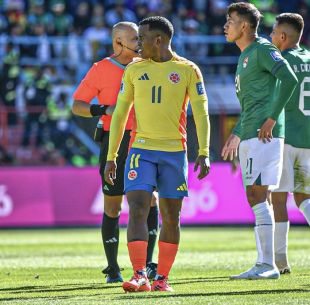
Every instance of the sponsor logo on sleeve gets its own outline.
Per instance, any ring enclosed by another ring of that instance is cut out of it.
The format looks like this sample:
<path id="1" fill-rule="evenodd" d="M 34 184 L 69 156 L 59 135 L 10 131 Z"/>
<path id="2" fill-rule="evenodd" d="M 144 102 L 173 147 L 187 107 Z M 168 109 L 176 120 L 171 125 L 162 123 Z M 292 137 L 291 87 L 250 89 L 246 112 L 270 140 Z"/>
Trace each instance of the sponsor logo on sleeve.
<path id="1" fill-rule="evenodd" d="M 249 59 L 247 56 L 243 61 L 243 68 L 246 68 L 248 64 Z"/>
<path id="2" fill-rule="evenodd" d="M 278 51 L 272 51 L 270 54 L 274 61 L 278 62 L 279 61 L 283 60 L 282 56 L 281 55 Z"/>
<path id="3" fill-rule="evenodd" d="M 204 86 L 202 82 L 198 82 L 197 84 L 196 82 L 196 87 L 197 93 L 198 95 L 202 95 L 206 93 L 205 92 Z"/>

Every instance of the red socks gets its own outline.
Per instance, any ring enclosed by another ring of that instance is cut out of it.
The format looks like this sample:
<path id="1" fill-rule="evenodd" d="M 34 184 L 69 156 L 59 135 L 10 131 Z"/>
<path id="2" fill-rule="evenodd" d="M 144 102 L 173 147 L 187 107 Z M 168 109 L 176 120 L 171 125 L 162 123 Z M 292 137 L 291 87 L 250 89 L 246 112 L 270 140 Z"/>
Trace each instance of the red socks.
<path id="1" fill-rule="evenodd" d="M 159 240 L 158 244 L 159 248 L 158 265 L 157 274 L 160 275 L 167 277 L 170 271 L 175 259 L 178 249 L 178 244 L 167 243 Z"/>
<path id="2" fill-rule="evenodd" d="M 130 260 L 132 264 L 133 268 L 134 271 L 141 270 L 145 270 L 146 266 L 147 250 L 148 241 L 133 241 L 127 243 L 129 254 Z"/>
<path id="3" fill-rule="evenodd" d="M 176 255 L 178 251 L 178 244 L 167 243 L 159 240 L 158 244 L 159 248 L 158 265 L 157 274 L 163 276 L 168 277 L 170 271 L 175 259 Z M 129 255 L 134 271 L 141 270 L 145 270 L 146 266 L 147 249 L 147 245 L 148 245 L 147 241 L 135 241 L 127 243 L 128 247 Z"/>

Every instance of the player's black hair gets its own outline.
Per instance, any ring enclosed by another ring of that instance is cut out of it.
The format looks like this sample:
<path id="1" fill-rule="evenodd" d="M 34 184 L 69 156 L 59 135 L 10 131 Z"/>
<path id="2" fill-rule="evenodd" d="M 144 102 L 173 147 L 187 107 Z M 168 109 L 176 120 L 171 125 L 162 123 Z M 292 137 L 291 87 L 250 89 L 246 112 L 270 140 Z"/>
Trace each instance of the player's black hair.
<path id="1" fill-rule="evenodd" d="M 155 30 L 157 30 L 165 34 L 171 39 L 174 33 L 174 29 L 173 26 L 169 20 L 161 16 L 152 16 L 150 17 L 144 18 L 143 20 L 139 22 L 139 25 L 149 25 L 149 29 L 150 31 Z"/>
<path id="2" fill-rule="evenodd" d="M 276 22 L 277 20 L 278 25 L 284 24 L 288 24 L 289 25 L 299 34 L 301 34 L 304 28 L 304 21 L 301 15 L 293 13 L 282 13 L 276 17 Z"/>
<path id="3" fill-rule="evenodd" d="M 231 13 L 235 12 L 241 17 L 245 19 L 250 25 L 252 29 L 257 29 L 258 26 L 262 15 L 259 11 L 253 4 L 244 2 L 240 2 L 236 3 L 232 3 L 230 6 L 229 4 L 227 11 L 227 15 L 230 17 Z"/>

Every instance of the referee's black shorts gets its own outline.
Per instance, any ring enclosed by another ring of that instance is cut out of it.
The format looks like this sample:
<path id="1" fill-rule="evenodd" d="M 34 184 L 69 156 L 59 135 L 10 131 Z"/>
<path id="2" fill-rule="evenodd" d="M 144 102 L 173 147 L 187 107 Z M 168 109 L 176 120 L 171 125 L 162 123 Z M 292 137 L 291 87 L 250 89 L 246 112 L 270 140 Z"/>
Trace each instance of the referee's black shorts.
<path id="1" fill-rule="evenodd" d="M 118 154 L 117 161 L 116 180 L 114 180 L 114 185 L 111 185 L 106 182 L 104 178 L 104 172 L 106 161 L 108 151 L 109 137 L 109 131 L 104 131 L 103 139 L 101 143 L 100 152 L 100 173 L 102 181 L 102 190 L 105 195 L 114 196 L 124 195 L 124 172 L 126 160 L 128 153 L 128 148 L 130 140 L 130 130 L 126 130 L 119 149 Z"/>

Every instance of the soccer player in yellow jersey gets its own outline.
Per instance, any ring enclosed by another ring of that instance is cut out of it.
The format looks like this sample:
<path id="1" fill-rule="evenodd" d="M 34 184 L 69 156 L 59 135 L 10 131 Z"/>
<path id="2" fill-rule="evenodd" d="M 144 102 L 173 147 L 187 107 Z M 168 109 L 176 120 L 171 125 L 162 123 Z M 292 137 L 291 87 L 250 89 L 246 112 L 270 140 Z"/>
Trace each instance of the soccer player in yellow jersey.
<path id="1" fill-rule="evenodd" d="M 116 168 L 115 161 L 130 109 L 134 104 L 136 125 L 133 135 L 133 142 L 126 162 L 125 173 L 125 191 L 129 205 L 129 220 L 127 234 L 129 255 L 134 271 L 133 277 L 127 282 L 122 283 L 125 291 L 173 291 L 167 282 L 168 276 L 176 256 L 180 237 L 180 214 L 183 197 L 188 195 L 187 190 L 186 126 L 186 110 L 190 99 L 196 125 L 199 145 L 199 151 L 194 170 L 200 169 L 197 179 L 202 179 L 208 174 L 210 166 L 209 159 L 209 133 L 210 135 L 207 98 L 201 73 L 198 67 L 193 63 L 176 55 L 171 48 L 171 39 L 173 35 L 173 26 L 165 17 L 154 16 L 142 20 L 139 25 L 139 44 L 141 59 L 128 65 L 124 74 L 116 107 L 111 123 L 108 155 L 105 170 L 105 179 L 112 184 L 115 178 Z M 146 252 L 148 236 L 147 227 L 147 217 L 150 206 L 152 192 L 155 187 L 159 193 L 160 210 L 162 218 L 162 226 L 159 239 L 159 251 L 157 275 L 151 287 L 145 271 Z"/>

